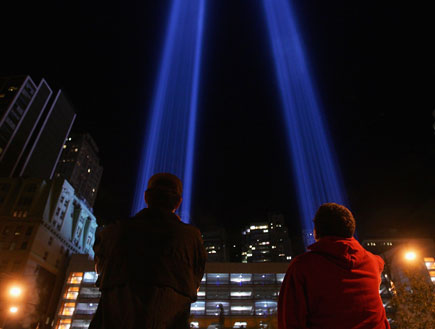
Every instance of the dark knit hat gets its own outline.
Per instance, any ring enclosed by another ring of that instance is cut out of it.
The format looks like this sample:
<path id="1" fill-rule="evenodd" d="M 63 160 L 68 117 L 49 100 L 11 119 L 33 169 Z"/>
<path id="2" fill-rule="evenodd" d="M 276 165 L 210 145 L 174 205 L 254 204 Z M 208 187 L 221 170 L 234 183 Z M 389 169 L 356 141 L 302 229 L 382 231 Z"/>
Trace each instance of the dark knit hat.
<path id="1" fill-rule="evenodd" d="M 181 196 L 182 194 L 182 183 L 180 179 L 176 176 L 172 174 L 168 173 L 157 173 L 152 176 L 149 180 L 148 185 L 148 190 L 158 190 L 172 193 Z"/>

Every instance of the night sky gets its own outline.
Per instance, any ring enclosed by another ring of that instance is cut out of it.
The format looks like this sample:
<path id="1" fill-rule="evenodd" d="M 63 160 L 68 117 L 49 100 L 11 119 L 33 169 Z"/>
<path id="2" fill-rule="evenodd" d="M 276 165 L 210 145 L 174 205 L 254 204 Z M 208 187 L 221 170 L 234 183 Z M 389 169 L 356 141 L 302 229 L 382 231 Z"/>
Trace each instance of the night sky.
<path id="1" fill-rule="evenodd" d="M 435 139 L 432 113 L 435 109 L 435 65 L 433 9 L 409 2 L 293 0 L 313 80 L 328 122 L 351 208 L 358 222 L 360 237 L 391 236 L 435 236 Z M 13 2 L 14 8 L 2 9 L 0 75 L 29 74 L 37 82 L 43 77 L 52 87 L 64 89 L 79 114 L 73 130 L 90 132 L 99 147 L 104 173 L 94 211 L 101 223 L 129 215 L 135 186 L 136 173 L 145 125 L 155 86 L 170 1 L 80 1 Z M 220 225 L 236 232 L 250 220 L 261 218 L 266 210 L 279 210 L 285 214 L 292 236 L 298 234 L 298 215 L 292 180 L 291 165 L 281 119 L 280 98 L 260 1 L 208 0 L 204 35 L 199 108 L 199 123 L 192 218 L 198 226 Z"/>

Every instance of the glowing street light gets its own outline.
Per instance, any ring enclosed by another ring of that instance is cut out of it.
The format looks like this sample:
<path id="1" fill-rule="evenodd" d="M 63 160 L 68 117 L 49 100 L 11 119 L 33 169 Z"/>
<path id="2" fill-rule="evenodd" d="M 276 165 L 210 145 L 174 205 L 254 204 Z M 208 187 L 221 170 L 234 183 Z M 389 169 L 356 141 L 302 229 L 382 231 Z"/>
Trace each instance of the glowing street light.
<path id="1" fill-rule="evenodd" d="M 411 251 L 409 251 L 405 253 L 405 259 L 409 261 L 411 261 L 415 260 L 417 256 L 415 252 Z"/>
<path id="2" fill-rule="evenodd" d="M 10 313 L 14 313 L 14 314 L 18 312 L 18 307 L 14 306 L 13 306 L 9 308 Z"/>
<path id="3" fill-rule="evenodd" d="M 21 294 L 22 293 L 22 289 L 18 286 L 13 286 L 9 289 L 9 293 L 11 297 L 19 297 Z"/>

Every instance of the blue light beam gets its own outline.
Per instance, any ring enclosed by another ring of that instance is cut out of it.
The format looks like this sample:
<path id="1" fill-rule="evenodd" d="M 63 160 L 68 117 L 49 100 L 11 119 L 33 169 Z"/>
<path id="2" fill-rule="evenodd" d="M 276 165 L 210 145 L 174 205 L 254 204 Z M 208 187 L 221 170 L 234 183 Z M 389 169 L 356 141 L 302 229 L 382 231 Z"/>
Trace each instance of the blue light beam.
<path id="1" fill-rule="evenodd" d="M 149 179 L 155 172 L 170 172 L 182 178 L 184 186 L 183 191 L 183 202 L 179 212 L 184 222 L 190 222 L 190 217 L 195 141 L 199 84 L 203 30 L 205 11 L 205 0 L 174 0 L 172 4 L 157 85 L 150 113 L 138 176 L 136 190 L 132 210 L 133 214 L 142 209 L 145 205 L 143 196 Z"/>
<path id="2" fill-rule="evenodd" d="M 341 180 L 323 115 L 318 103 L 316 94 L 309 73 L 293 12 L 288 0 L 263 0 L 263 3 L 277 78 L 281 94 L 282 108 L 286 129 L 296 187 L 304 237 L 304 242 L 306 246 L 314 241 L 312 236 L 313 226 L 312 220 L 316 211 L 321 204 L 327 202 L 346 203 Z"/>

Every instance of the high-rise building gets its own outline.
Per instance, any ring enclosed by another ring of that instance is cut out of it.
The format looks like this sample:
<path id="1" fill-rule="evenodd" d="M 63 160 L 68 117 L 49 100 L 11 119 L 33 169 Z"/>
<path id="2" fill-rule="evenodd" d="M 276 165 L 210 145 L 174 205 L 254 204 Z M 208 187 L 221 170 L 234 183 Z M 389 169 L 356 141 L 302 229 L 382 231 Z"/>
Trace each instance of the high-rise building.
<path id="1" fill-rule="evenodd" d="M 29 177 L 52 178 L 65 141 L 70 131 L 76 115 L 71 105 L 61 91 L 54 93 L 43 78 L 38 85 L 28 76 L 0 78 L 0 177 Z"/>
<path id="2" fill-rule="evenodd" d="M 88 203 L 90 207 L 93 207 L 97 193 L 103 170 L 103 168 L 99 165 L 98 148 L 91 136 L 88 134 L 74 134 L 69 137 L 64 145 L 62 154 L 56 170 L 56 175 L 57 177 L 61 176 L 67 179 L 74 188 L 77 195 L 82 198 Z"/>
<path id="3" fill-rule="evenodd" d="M 205 273 L 199 289 L 197 301 L 191 305 L 190 328 L 216 328 L 219 320 L 223 322 L 223 328 L 275 328 L 277 324 L 276 315 L 278 294 L 289 263 L 244 264 L 240 263 L 217 263 L 207 262 L 205 269 Z M 58 304 L 54 329 L 79 328 L 87 328 L 97 308 L 100 296 L 98 289 L 94 285 L 96 277 L 94 270 L 94 263 L 82 255 L 73 255 L 65 278 L 62 293 Z"/>
<path id="4" fill-rule="evenodd" d="M 227 236 L 225 230 L 221 228 L 215 228 L 213 229 L 209 229 L 201 231 L 205 249 L 207 253 L 207 262 L 228 262 L 229 258 L 227 243 Z"/>
<path id="5" fill-rule="evenodd" d="M 292 257 L 291 243 L 288 234 L 283 215 L 276 212 L 271 212 L 267 214 L 265 221 L 250 223 L 242 232 L 244 239 L 244 245 L 242 248 L 242 262 L 254 263 L 259 262 L 288 262 Z"/>
<path id="6" fill-rule="evenodd" d="M 73 187 L 64 179 L 45 180 L 38 178 L 0 178 L 0 270 L 3 274 L 0 279 L 2 284 L 6 284 L 13 279 L 24 285 L 28 300 L 39 306 L 35 308 L 26 304 L 20 305 L 24 310 L 19 314 L 29 314 L 33 322 L 44 323 L 51 320 L 49 312 L 53 313 L 56 304 L 53 300 L 57 298 L 60 289 L 66 264 L 69 254 L 77 253 L 93 255 L 92 246 L 97 225 L 95 217 L 85 203 L 75 195 Z"/>

